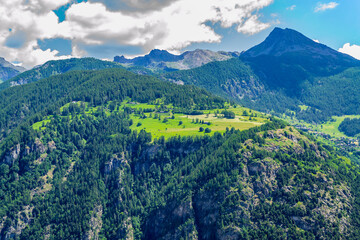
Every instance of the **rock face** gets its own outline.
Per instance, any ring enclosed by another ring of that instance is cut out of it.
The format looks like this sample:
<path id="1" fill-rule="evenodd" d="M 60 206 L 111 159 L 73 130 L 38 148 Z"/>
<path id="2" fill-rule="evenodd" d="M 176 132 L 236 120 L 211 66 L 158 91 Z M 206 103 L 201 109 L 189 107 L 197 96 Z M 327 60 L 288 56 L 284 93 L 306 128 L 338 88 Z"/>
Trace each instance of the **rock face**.
<path id="1" fill-rule="evenodd" d="M 0 221 L 0 240 L 6 240 L 17 239 L 20 235 L 23 230 L 30 224 L 33 217 L 32 216 L 33 207 L 27 206 L 25 206 L 22 211 L 18 212 L 14 220 L 9 220 L 5 217 L 1 220 Z"/>
<path id="2" fill-rule="evenodd" d="M 27 155 L 35 153 L 43 156 L 33 162 L 39 164 L 45 159 L 47 155 L 46 153 L 49 148 L 52 152 L 56 147 L 53 141 L 47 144 L 43 144 L 39 138 L 37 138 L 32 142 L 26 144 L 22 143 L 22 144 L 19 143 L 15 145 L 6 152 L 3 159 L 0 162 L 9 165 L 10 167 L 14 165 L 16 161 Z M 12 219 L 6 216 L 0 220 L 0 240 L 18 239 L 22 232 L 31 222 L 33 218 L 33 209 L 35 208 L 31 205 L 23 206 L 23 210 L 19 211 Z M 15 173 L 16 181 L 20 180 L 19 179 L 19 175 Z"/>
<path id="3" fill-rule="evenodd" d="M 33 146 L 34 151 L 39 152 L 41 154 L 45 153 L 47 150 L 47 146 L 46 146 L 40 141 L 41 140 L 37 138 L 35 141 L 34 145 Z"/>
<path id="4" fill-rule="evenodd" d="M 129 164 L 125 158 L 125 154 L 124 152 L 120 154 L 116 154 L 105 164 L 104 171 L 105 175 L 109 175 L 112 171 L 116 171 L 115 170 L 123 167 Z"/>
<path id="5" fill-rule="evenodd" d="M 145 235 L 147 239 L 161 239 L 165 240 L 178 239 L 198 239 L 197 234 L 195 223 L 193 220 L 195 218 L 195 214 L 194 210 L 192 206 L 192 201 L 185 201 L 180 203 L 174 202 L 164 208 L 154 211 L 146 222 L 145 231 Z"/>
<path id="6" fill-rule="evenodd" d="M 17 145 L 10 149 L 10 151 L 5 155 L 4 160 L 5 163 L 11 166 L 15 163 L 13 162 L 16 161 L 19 157 L 21 152 L 21 148 L 20 144 L 17 144 Z"/>
<path id="7" fill-rule="evenodd" d="M 102 225 L 102 221 L 103 207 L 100 205 L 99 205 L 94 208 L 89 224 L 90 230 L 86 233 L 82 239 L 83 240 L 99 240 L 99 232 L 101 231 Z"/>
<path id="8" fill-rule="evenodd" d="M 57 148 L 56 147 L 55 142 L 51 141 L 46 144 L 42 143 L 42 141 L 38 138 L 36 138 L 34 142 L 31 142 L 25 145 L 24 147 L 19 143 L 14 146 L 5 154 L 4 158 L 0 163 L 3 162 L 9 165 L 10 166 L 12 166 L 17 159 L 21 156 L 26 156 L 34 152 L 36 152 L 40 154 L 45 154 L 48 150 L 52 151 Z M 38 160 L 41 160 L 42 156 L 41 158 Z"/>
<path id="9" fill-rule="evenodd" d="M 215 239 L 217 230 L 217 221 L 219 217 L 220 212 L 218 203 L 219 199 L 211 194 L 204 192 L 199 194 L 194 197 L 194 205 L 196 217 L 196 221 L 198 225 L 197 227 L 199 230 L 199 239 Z"/>

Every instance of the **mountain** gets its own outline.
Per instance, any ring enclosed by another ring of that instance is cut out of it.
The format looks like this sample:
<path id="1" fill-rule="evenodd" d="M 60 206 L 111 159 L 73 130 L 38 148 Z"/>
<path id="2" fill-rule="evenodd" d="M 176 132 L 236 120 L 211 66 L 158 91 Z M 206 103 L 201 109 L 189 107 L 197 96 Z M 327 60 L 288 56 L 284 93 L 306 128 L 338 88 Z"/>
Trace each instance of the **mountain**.
<path id="1" fill-rule="evenodd" d="M 360 100 L 359 87 L 360 75 L 359 77 L 360 62 L 348 55 L 336 51 L 322 44 L 313 41 L 295 30 L 275 28 L 262 43 L 242 53 L 238 59 L 232 59 L 222 62 L 214 62 L 195 69 L 164 74 L 160 78 L 182 84 L 193 84 L 204 88 L 214 93 L 242 104 L 248 107 L 282 116 L 284 114 L 311 122 L 321 122 L 335 115 L 360 114 L 357 104 Z"/>
<path id="2" fill-rule="evenodd" d="M 183 58 L 183 60 L 179 62 L 174 64 L 173 68 L 185 70 L 183 69 L 189 69 L 199 67 L 207 63 L 217 61 L 224 61 L 234 57 L 238 57 L 240 53 L 236 52 L 229 52 L 221 51 L 215 52 L 208 50 L 202 50 L 198 49 L 193 51 L 188 51 L 182 54 Z"/>
<path id="3" fill-rule="evenodd" d="M 237 105 L 227 103 L 222 99 L 194 86 L 184 86 L 162 81 L 150 76 L 141 76 L 122 69 L 107 69 L 94 71 L 73 71 L 0 91 L 0 127 L 3 131 L 0 143 L 0 239 L 248 239 L 357 239 L 360 231 L 360 167 L 337 153 L 334 149 L 295 129 L 284 122 Z M 237 122 L 244 126 L 251 121 L 257 122 L 256 127 L 239 129 L 231 128 Z M 203 126 L 214 131 L 200 132 L 199 126 Z M 168 134 L 173 128 L 179 133 L 172 137 Z M 152 138 L 160 132 L 160 137 Z"/>
<path id="4" fill-rule="evenodd" d="M 21 85 L 37 81 L 41 79 L 75 70 L 92 70 L 110 68 L 122 68 L 120 65 L 112 62 L 104 61 L 92 58 L 74 58 L 70 59 L 54 61 L 49 61 L 42 65 L 22 73 L 10 79 L 6 82 L 0 85 L 0 90 L 6 89 L 6 88 L 14 86 Z"/>
<path id="5" fill-rule="evenodd" d="M 242 60 L 249 63 L 258 75 L 263 75 L 266 82 L 269 86 L 275 88 L 279 87 L 284 88 L 292 94 L 296 94 L 301 84 L 305 79 L 309 79 L 313 76 L 329 76 L 337 74 L 348 68 L 360 66 L 360 61 L 348 55 L 341 53 L 326 46 L 310 39 L 295 30 L 275 28 L 263 42 L 256 46 L 248 50 L 241 55 Z"/>
<path id="6" fill-rule="evenodd" d="M 137 57 L 132 59 L 128 59 L 123 56 L 118 56 L 114 57 L 114 62 L 117 62 L 123 64 L 128 67 L 144 67 L 150 69 L 154 71 L 163 71 L 167 72 L 182 69 L 189 69 L 201 66 L 207 63 L 215 61 L 223 61 L 240 55 L 236 52 L 215 52 L 208 50 L 202 50 L 198 49 L 194 51 L 187 51 L 180 55 L 174 55 L 170 53 L 165 50 L 154 49 L 147 55 L 141 57 Z"/>
<path id="7" fill-rule="evenodd" d="M 182 59 L 182 57 L 177 55 L 174 55 L 170 53 L 165 50 L 162 50 L 154 49 L 147 55 L 141 57 L 137 57 L 133 59 L 128 59 L 123 56 L 119 57 L 117 55 L 114 59 L 115 62 L 122 63 L 132 64 L 140 66 L 145 66 L 149 65 L 153 62 L 169 62 L 178 61 Z"/>
<path id="8" fill-rule="evenodd" d="M 22 67 L 16 66 L 8 62 L 3 58 L 0 57 L 0 83 L 6 81 L 11 78 L 25 71 L 26 69 Z"/>
<path id="9" fill-rule="evenodd" d="M 320 61 L 337 62 L 342 65 L 350 65 L 354 64 L 355 59 L 348 55 L 341 53 L 311 39 L 296 31 L 292 29 L 283 29 L 276 27 L 263 42 L 257 45 L 242 53 L 242 57 L 251 58 L 258 57 L 264 55 L 276 56 L 277 57 L 284 56 L 293 53 L 298 53 L 306 54 L 311 57 Z"/>

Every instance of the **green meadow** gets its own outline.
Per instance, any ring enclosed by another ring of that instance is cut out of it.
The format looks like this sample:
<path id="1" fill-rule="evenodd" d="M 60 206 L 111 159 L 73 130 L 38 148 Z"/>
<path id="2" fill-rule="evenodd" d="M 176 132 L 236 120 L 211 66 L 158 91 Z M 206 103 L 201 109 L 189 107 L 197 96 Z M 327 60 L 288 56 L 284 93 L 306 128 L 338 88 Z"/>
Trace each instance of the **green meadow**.
<path id="1" fill-rule="evenodd" d="M 179 135 L 180 136 L 190 136 L 188 135 L 201 136 L 207 134 L 211 135 L 215 132 L 225 132 L 227 128 L 231 129 L 232 128 L 243 130 L 263 124 L 266 119 L 258 118 L 253 118 L 253 120 L 249 120 L 249 117 L 236 116 L 236 119 L 217 118 L 214 114 L 192 115 L 174 114 L 174 118 L 172 118 L 168 115 L 164 114 L 159 114 L 160 118 L 155 119 L 149 116 L 144 119 L 134 115 L 131 117 L 134 123 L 131 127 L 132 130 L 139 130 L 143 129 L 151 133 L 153 138 L 158 138 L 162 136 L 166 138 Z M 212 129 L 210 133 L 205 133 L 206 128 Z M 200 132 L 199 128 L 203 128 L 203 131 Z"/>
<path id="2" fill-rule="evenodd" d="M 231 119 L 225 118 L 221 113 L 224 109 L 217 109 L 201 111 L 203 114 L 196 115 L 192 115 L 181 113 L 172 113 L 172 106 L 167 106 L 169 110 L 168 112 L 155 111 L 150 113 L 138 114 L 131 114 L 131 119 L 134 121 L 130 129 L 139 131 L 143 129 L 151 133 L 153 138 L 158 138 L 162 136 L 166 138 L 177 136 L 195 136 L 212 135 L 216 132 L 224 133 L 228 127 L 229 129 L 233 128 L 243 130 L 258 126 L 266 122 L 268 117 L 258 112 L 257 112 L 238 106 L 234 107 L 228 106 L 227 110 L 235 113 L 235 117 Z M 124 104 L 127 106 L 136 109 L 148 109 L 155 108 L 155 105 L 133 104 L 129 106 L 129 104 Z M 209 128 L 211 132 L 206 133 L 204 129 Z"/>
<path id="3" fill-rule="evenodd" d="M 132 121 L 131 129 L 138 131 L 144 130 L 151 133 L 153 139 L 163 137 L 167 138 L 175 136 L 197 136 L 212 135 L 216 132 L 224 133 L 228 127 L 228 129 L 234 128 L 240 130 L 245 130 L 263 124 L 268 121 L 268 116 L 250 109 L 239 106 L 230 106 L 228 103 L 224 109 L 200 110 L 194 115 L 179 112 L 171 105 L 164 105 L 161 99 L 149 104 L 132 102 L 128 99 L 115 107 L 110 106 L 114 103 L 110 102 L 101 110 L 107 115 L 114 114 L 131 109 L 130 118 Z M 84 102 L 72 102 L 78 106 L 82 106 L 86 109 L 81 114 L 96 116 L 96 112 L 100 111 L 99 107 L 89 107 L 89 104 Z M 51 121 L 52 116 L 48 116 L 45 120 L 33 124 L 33 129 L 38 130 L 44 130 L 46 125 Z M 222 112 L 225 110 L 235 113 L 232 118 L 225 118 Z M 71 102 L 60 108 L 61 115 L 70 108 Z M 70 113 L 67 117 L 73 118 Z"/>

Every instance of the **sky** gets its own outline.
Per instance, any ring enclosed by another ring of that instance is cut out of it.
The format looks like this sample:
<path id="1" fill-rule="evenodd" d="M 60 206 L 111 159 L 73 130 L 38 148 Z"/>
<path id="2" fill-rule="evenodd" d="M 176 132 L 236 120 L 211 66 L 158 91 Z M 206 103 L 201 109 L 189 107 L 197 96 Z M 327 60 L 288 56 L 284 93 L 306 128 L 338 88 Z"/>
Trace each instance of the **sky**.
<path id="1" fill-rule="evenodd" d="M 195 0 L 0 0 L 0 56 L 13 63 L 28 68 L 44 63 L 49 60 L 55 60 L 76 57 L 93 57 L 101 59 L 113 59 L 115 55 L 136 56 L 146 54 L 153 49 L 163 49 L 178 54 L 187 50 L 204 49 L 230 51 L 244 51 L 264 40 L 274 27 L 291 28 L 296 30 L 313 39 L 354 57 L 360 59 L 360 0 Z"/>

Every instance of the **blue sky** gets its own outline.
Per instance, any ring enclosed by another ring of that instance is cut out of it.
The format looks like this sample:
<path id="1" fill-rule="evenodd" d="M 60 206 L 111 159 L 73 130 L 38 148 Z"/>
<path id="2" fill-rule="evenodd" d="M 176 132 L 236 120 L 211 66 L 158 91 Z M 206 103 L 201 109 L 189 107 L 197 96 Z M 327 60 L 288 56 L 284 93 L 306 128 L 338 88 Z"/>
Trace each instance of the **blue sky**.
<path id="1" fill-rule="evenodd" d="M 177 53 L 198 48 L 214 50 L 237 51 L 243 51 L 263 41 L 274 27 L 292 28 L 315 40 L 359 58 L 360 52 L 360 0 L 324 0 L 320 1 L 304 0 L 162 0 L 32 0 L 25 1 L 15 0 L 1 5 L 0 9 L 10 14 L 5 16 L 0 16 L 0 55 L 13 62 L 21 63 L 28 68 L 52 59 L 60 59 L 72 57 L 94 57 L 102 59 L 111 59 L 116 55 L 124 55 L 128 56 L 145 54 L 154 48 L 164 49 Z"/>

